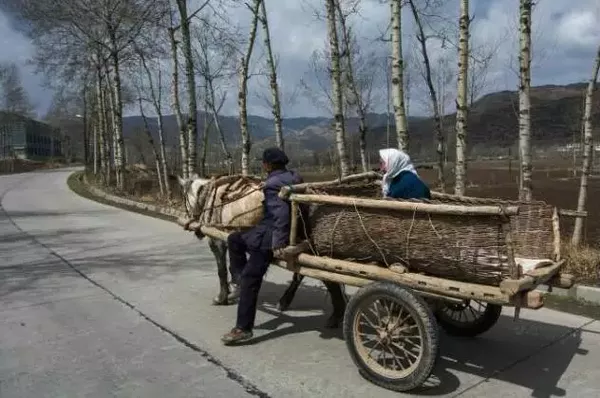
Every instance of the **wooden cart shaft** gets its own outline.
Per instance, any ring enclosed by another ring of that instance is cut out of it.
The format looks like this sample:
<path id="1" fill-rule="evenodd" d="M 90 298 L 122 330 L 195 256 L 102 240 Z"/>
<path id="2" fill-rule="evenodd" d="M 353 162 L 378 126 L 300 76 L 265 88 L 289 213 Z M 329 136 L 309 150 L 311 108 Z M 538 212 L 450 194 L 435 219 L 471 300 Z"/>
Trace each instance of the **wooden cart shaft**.
<path id="1" fill-rule="evenodd" d="M 562 262 L 557 262 L 550 266 L 537 270 L 518 280 L 507 279 L 498 287 L 456 281 L 408 272 L 400 272 L 374 265 L 363 264 L 300 253 L 295 255 L 293 259 L 277 257 L 273 264 L 287 270 L 309 277 L 321 280 L 336 282 L 359 287 L 378 281 L 388 281 L 411 289 L 428 296 L 450 301 L 474 299 L 479 301 L 508 306 L 519 305 L 524 308 L 531 308 L 536 309 L 542 306 L 542 293 L 534 290 L 538 285 L 546 283 L 554 286 L 565 287 L 570 283 L 572 284 L 572 279 L 560 277 L 559 272 Z M 229 233 L 213 227 L 203 226 L 196 223 L 192 223 L 187 227 L 192 230 L 199 229 L 203 234 L 212 238 L 226 241 Z M 294 247 L 288 247 L 285 251 L 297 253 L 298 249 Z"/>

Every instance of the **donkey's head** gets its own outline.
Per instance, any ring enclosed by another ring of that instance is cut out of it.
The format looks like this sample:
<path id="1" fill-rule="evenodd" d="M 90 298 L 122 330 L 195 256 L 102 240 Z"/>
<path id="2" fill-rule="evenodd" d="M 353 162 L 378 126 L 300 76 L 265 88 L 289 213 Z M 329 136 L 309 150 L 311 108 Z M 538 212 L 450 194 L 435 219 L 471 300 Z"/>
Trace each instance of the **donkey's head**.
<path id="1" fill-rule="evenodd" d="M 199 205 L 198 200 L 202 190 L 207 186 L 210 181 L 209 179 L 201 178 L 196 174 L 194 174 L 189 178 L 187 180 L 177 175 L 177 179 L 182 190 L 182 195 L 185 205 L 187 216 L 191 218 L 196 218 L 200 216 L 202 210 Z"/>

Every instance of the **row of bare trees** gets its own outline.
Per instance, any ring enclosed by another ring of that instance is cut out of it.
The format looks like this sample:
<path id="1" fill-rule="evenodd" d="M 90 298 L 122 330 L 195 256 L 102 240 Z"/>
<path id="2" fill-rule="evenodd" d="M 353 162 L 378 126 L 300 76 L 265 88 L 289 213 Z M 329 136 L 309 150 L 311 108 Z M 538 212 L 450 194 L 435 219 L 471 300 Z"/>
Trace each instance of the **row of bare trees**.
<path id="1" fill-rule="evenodd" d="M 190 0 L 65 0 L 59 3 L 48 0 L 7 0 L 11 13 L 27 23 L 29 33 L 37 48 L 35 63 L 52 81 L 83 95 L 85 131 L 91 136 L 85 139 L 94 172 L 107 184 L 115 184 L 120 190 L 126 187 L 126 151 L 123 130 L 124 107 L 134 104 L 142 117 L 162 195 L 171 197 L 168 175 L 175 172 L 167 160 L 171 157 L 164 124 L 165 102 L 170 93 L 169 109 L 176 119 L 178 130 L 178 166 L 185 178 L 196 172 L 205 174 L 211 133 L 219 144 L 223 162 L 230 172 L 234 171 L 234 157 L 219 117 L 229 91 L 237 90 L 242 174 L 250 173 L 253 136 L 248 118 L 249 89 L 252 79 L 268 82 L 276 143 L 284 148 L 282 102 L 276 58 L 271 41 L 266 0 L 203 0 L 192 9 Z M 445 190 L 449 135 L 444 123 L 448 98 L 454 98 L 456 106 L 454 133 L 455 151 L 455 194 L 465 195 L 467 183 L 468 116 L 470 107 L 485 84 L 485 71 L 493 57 L 494 48 L 483 50 L 474 44 L 470 35 L 472 19 L 468 0 L 456 0 L 453 4 L 459 12 L 458 23 L 439 17 L 451 6 L 444 0 L 380 0 L 389 3 L 390 23 L 381 40 L 390 44 L 384 63 L 375 53 L 362 46 L 356 32 L 363 0 L 323 0 L 314 12 L 327 31 L 325 49 L 314 52 L 310 60 L 313 79 L 301 82 L 305 92 L 331 112 L 335 147 L 333 152 L 340 176 L 346 176 L 354 170 L 349 154 L 347 120 L 351 115 L 357 117 L 360 163 L 363 172 L 368 170 L 367 139 L 369 132 L 368 116 L 378 95 L 373 74 L 383 63 L 390 86 L 387 101 L 392 104 L 398 147 L 410 152 L 409 99 L 411 86 L 419 76 L 427 95 L 426 103 L 433 116 L 433 136 L 438 174 L 437 189 Z M 534 5 L 532 0 L 519 0 L 519 155 L 520 163 L 519 198 L 528 201 L 533 199 L 530 99 L 531 71 L 531 22 Z M 592 148 L 591 99 L 598 70 L 596 65 L 587 93 L 584 119 L 585 147 L 578 208 L 585 209 L 587 179 Z M 437 62 L 432 56 L 432 46 L 440 44 L 456 50 L 456 79 L 452 78 L 447 58 Z M 403 12 L 408 13 L 414 23 L 415 48 L 413 55 L 403 47 L 403 40 L 409 32 L 403 25 Z M 229 15 L 232 8 L 241 9 L 250 18 L 246 33 Z M 443 84 L 456 81 L 455 97 L 448 93 Z M 198 110 L 203 110 L 203 131 L 199 133 Z M 573 241 L 579 241 L 581 223 L 579 219 Z M 264 55 L 257 54 L 260 38 Z M 413 58 L 412 69 L 408 68 L 407 56 Z M 156 117 L 152 120 L 146 116 L 149 109 Z M 434 18 L 444 22 L 436 28 Z M 228 88 L 232 80 L 238 84 Z"/>
<path id="2" fill-rule="evenodd" d="M 56 7 L 49 1 L 13 0 L 13 11 L 33 28 L 28 31 L 37 46 L 36 64 L 54 81 L 85 88 L 86 130 L 90 132 L 94 170 L 107 185 L 114 181 L 119 189 L 124 189 L 126 156 L 123 132 L 123 106 L 137 102 L 153 154 L 162 193 L 169 197 L 166 139 L 163 130 L 163 74 L 170 68 L 171 109 L 176 118 L 179 132 L 179 162 L 183 176 L 187 177 L 196 170 L 203 172 L 209 133 L 216 130 L 228 168 L 233 170 L 233 159 L 219 122 L 219 114 L 228 90 L 218 90 L 216 82 L 238 75 L 238 99 L 241 140 L 241 173 L 249 173 L 252 143 L 247 114 L 248 86 L 250 79 L 268 74 L 277 145 L 283 147 L 281 103 L 275 59 L 271 44 L 265 0 L 240 1 L 206 0 L 191 11 L 187 0 L 103 0 L 88 8 L 87 0 L 67 0 Z M 346 175 L 352 171 L 347 148 L 346 118 L 351 114 L 358 116 L 361 168 L 368 170 L 366 139 L 369 130 L 367 115 L 372 108 L 374 94 L 373 69 L 376 57 L 360 48 L 354 29 L 361 2 L 357 0 L 328 0 L 323 3 L 329 43 L 320 60 L 326 65 L 329 83 L 325 89 L 334 122 L 335 142 L 340 175 Z M 425 2 L 390 0 L 392 59 L 391 78 L 393 103 L 399 147 L 408 150 L 409 139 L 404 84 L 405 63 L 402 48 L 402 9 L 408 6 L 417 26 L 417 37 L 424 66 L 423 73 L 435 118 L 440 187 L 444 188 L 445 136 L 442 130 L 442 116 L 427 45 L 432 33 L 426 33 L 422 17 L 440 5 L 439 1 L 429 0 Z M 227 19 L 227 6 L 247 7 L 251 18 L 249 34 L 244 36 L 229 26 L 237 26 Z M 260 26 L 266 53 L 266 72 L 251 73 L 251 65 Z M 198 101 L 200 97 L 206 117 L 202 145 L 198 145 Z M 159 141 L 155 144 L 145 110 L 148 105 L 156 116 Z M 198 147 L 203 149 L 198 162 Z M 187 101 L 186 113 L 181 105 Z"/>

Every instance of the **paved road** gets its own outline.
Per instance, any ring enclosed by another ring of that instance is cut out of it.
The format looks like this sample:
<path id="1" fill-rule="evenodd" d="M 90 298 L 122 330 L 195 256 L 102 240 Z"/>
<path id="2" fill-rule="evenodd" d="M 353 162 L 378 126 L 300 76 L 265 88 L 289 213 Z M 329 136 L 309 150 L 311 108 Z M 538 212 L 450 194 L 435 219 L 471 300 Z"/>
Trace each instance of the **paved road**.
<path id="1" fill-rule="evenodd" d="M 240 347 L 223 347 L 218 338 L 234 324 L 235 307 L 214 307 L 209 304 L 217 289 L 215 266 L 208 248 L 175 224 L 105 206 L 74 195 L 66 185 L 67 171 L 61 170 L 0 177 L 0 390 L 0 397 L 232 397 L 384 397 L 399 396 L 362 380 L 352 363 L 339 332 L 328 332 L 321 328 L 330 305 L 324 291 L 316 283 L 302 288 L 289 312 L 280 316 L 273 308 L 291 275 L 276 268 L 269 272 L 261 296 L 262 302 L 257 321 L 257 344 Z M 419 394 L 428 396 L 495 397 L 598 397 L 600 389 L 600 323 L 585 318 L 544 309 L 539 311 L 522 311 L 523 320 L 513 323 L 510 309 L 494 329 L 473 341 L 441 336 L 441 358 L 429 383 L 431 388 Z"/>

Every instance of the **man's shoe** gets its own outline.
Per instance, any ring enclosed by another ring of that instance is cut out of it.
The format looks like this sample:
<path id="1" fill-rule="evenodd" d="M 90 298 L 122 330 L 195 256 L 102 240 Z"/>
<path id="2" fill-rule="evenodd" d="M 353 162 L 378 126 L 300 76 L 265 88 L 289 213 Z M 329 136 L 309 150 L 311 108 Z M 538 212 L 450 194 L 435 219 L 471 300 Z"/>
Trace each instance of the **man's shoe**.
<path id="1" fill-rule="evenodd" d="M 238 328 L 233 328 L 230 332 L 221 337 L 222 342 L 226 345 L 231 345 L 244 342 L 254 337 L 252 331 L 244 331 Z"/>

